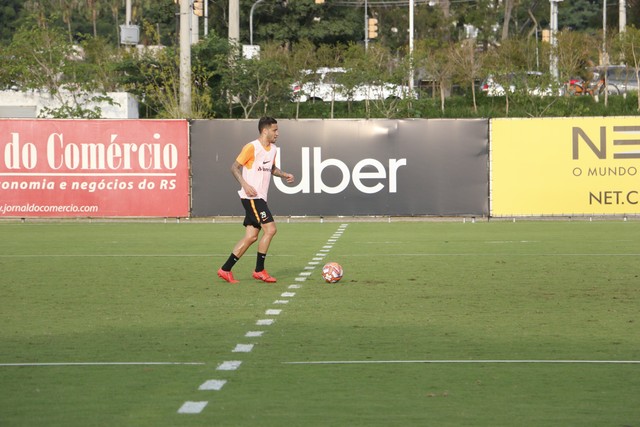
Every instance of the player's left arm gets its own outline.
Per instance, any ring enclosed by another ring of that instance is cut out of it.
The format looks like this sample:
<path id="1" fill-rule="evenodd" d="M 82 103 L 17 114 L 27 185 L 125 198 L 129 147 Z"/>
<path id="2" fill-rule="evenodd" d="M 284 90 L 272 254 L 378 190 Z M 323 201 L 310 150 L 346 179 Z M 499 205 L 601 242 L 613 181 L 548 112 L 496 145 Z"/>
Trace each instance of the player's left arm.
<path id="1" fill-rule="evenodd" d="M 275 164 L 272 167 L 271 173 L 272 175 L 278 177 L 283 178 L 289 183 L 291 183 L 295 180 L 294 175 L 285 172 L 276 167 Z"/>

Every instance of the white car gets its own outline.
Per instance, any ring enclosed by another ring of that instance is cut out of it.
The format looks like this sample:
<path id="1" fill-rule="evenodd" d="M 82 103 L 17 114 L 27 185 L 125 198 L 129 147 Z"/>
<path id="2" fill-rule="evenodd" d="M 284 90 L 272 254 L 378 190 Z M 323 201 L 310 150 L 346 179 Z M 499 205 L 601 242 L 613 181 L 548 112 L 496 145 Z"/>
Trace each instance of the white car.
<path id="1" fill-rule="evenodd" d="M 329 68 L 325 67 L 314 70 L 306 70 L 302 72 L 309 77 L 308 81 L 302 84 L 298 82 L 294 83 L 291 88 L 294 101 L 306 102 L 311 100 L 322 101 L 362 101 L 367 99 L 371 100 L 392 99 L 403 99 L 409 96 L 410 92 L 408 87 L 391 83 L 386 83 L 371 85 L 358 85 L 354 87 L 352 91 L 348 91 L 344 85 L 340 83 L 340 77 L 345 75 L 347 70 L 340 67 Z"/>
<path id="2" fill-rule="evenodd" d="M 517 89 L 526 88 L 526 93 L 533 96 L 562 96 L 564 92 L 563 88 L 554 89 L 554 86 L 544 81 L 545 77 L 543 73 L 535 71 L 528 71 L 521 73 L 510 73 L 497 80 L 504 82 L 508 82 L 508 87 L 509 93 L 514 93 Z M 494 76 L 489 76 L 481 85 L 481 89 L 486 95 L 491 97 L 496 96 L 505 96 L 505 90 L 503 85 L 495 81 Z"/>

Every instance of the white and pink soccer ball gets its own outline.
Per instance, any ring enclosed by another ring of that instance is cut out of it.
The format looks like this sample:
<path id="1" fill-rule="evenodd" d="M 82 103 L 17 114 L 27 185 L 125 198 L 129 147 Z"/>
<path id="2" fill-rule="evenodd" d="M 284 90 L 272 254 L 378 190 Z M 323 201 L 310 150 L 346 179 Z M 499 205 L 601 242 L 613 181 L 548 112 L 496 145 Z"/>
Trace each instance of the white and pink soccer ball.
<path id="1" fill-rule="evenodd" d="M 329 262 L 323 266 L 322 271 L 322 276 L 326 283 L 336 283 L 342 279 L 343 275 L 343 269 L 341 265 L 336 262 Z"/>

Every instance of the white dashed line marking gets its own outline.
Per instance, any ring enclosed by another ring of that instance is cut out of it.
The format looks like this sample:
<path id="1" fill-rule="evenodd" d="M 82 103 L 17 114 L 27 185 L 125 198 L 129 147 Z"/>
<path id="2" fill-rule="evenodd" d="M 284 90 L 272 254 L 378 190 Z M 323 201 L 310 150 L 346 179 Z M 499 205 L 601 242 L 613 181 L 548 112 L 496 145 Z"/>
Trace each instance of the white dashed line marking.
<path id="1" fill-rule="evenodd" d="M 198 390 L 209 391 L 209 390 L 218 391 L 222 389 L 223 387 L 227 382 L 227 380 L 208 380 L 199 386 Z"/>
<path id="2" fill-rule="evenodd" d="M 198 414 L 205 408 L 208 403 L 207 401 L 201 401 L 197 402 L 191 401 L 187 401 L 178 409 L 178 413 L 183 414 Z"/>
<path id="3" fill-rule="evenodd" d="M 216 369 L 216 370 L 223 371 L 233 371 L 238 369 L 242 363 L 242 361 L 223 361 Z"/>
<path id="4" fill-rule="evenodd" d="M 247 353 L 252 351 L 254 346 L 254 344 L 237 344 L 235 348 L 231 351 L 233 352 L 236 353 L 242 352 L 243 353 Z"/>
<path id="5" fill-rule="evenodd" d="M 333 245 L 342 234 L 348 224 L 342 224 L 322 248 L 316 253 L 314 258 L 302 269 L 307 270 L 314 270 L 316 265 L 320 264 L 333 247 Z M 177 411 L 181 414 L 199 414 L 208 405 L 208 401 L 186 401 Z M 205 391 L 220 391 L 228 381 L 224 380 L 211 379 L 206 381 L 199 386 L 198 390 Z M 216 371 L 234 371 L 238 369 L 243 362 L 238 360 L 233 360 L 229 361 L 224 361 L 216 367 Z M 236 344 L 231 353 L 250 353 L 253 349 L 255 344 Z M 297 282 L 303 282 L 312 275 L 312 271 L 303 271 L 294 280 Z M 256 325 L 263 326 L 272 325 L 276 320 L 272 318 L 256 320 Z M 247 331 L 244 336 L 250 338 L 254 338 L 261 337 L 265 331 Z M 279 309 L 266 309 L 265 315 L 277 316 L 281 314 L 283 310 Z M 295 296 L 296 292 L 282 292 L 281 298 L 290 298 Z M 273 304 L 284 305 L 290 302 L 286 299 L 276 299 Z M 287 289 L 298 289 L 302 286 L 298 284 L 290 284 Z"/>

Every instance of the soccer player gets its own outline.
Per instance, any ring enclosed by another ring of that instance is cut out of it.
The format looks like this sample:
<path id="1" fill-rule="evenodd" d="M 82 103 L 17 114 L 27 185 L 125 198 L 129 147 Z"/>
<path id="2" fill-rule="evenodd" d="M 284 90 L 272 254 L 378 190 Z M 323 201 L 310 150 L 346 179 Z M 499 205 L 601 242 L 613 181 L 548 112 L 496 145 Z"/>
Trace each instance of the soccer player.
<path id="1" fill-rule="evenodd" d="M 259 135 L 257 139 L 246 144 L 243 148 L 231 167 L 232 174 L 240 184 L 241 188 L 238 192 L 246 212 L 243 224 L 245 228 L 245 235 L 235 246 L 229 258 L 217 272 L 218 276 L 229 283 L 238 283 L 231 272 L 232 268 L 254 242 L 258 241 L 258 247 L 256 267 L 252 275 L 254 279 L 270 283 L 276 282 L 276 278 L 270 276 L 264 267 L 265 260 L 270 243 L 277 231 L 274 219 L 267 205 L 267 196 L 271 175 L 283 178 L 289 183 L 294 182 L 294 176 L 281 170 L 275 166 L 277 150 L 275 143 L 279 135 L 277 121 L 271 117 L 261 117 L 258 125 Z M 264 231 L 262 237 L 258 240 L 260 230 Z"/>

